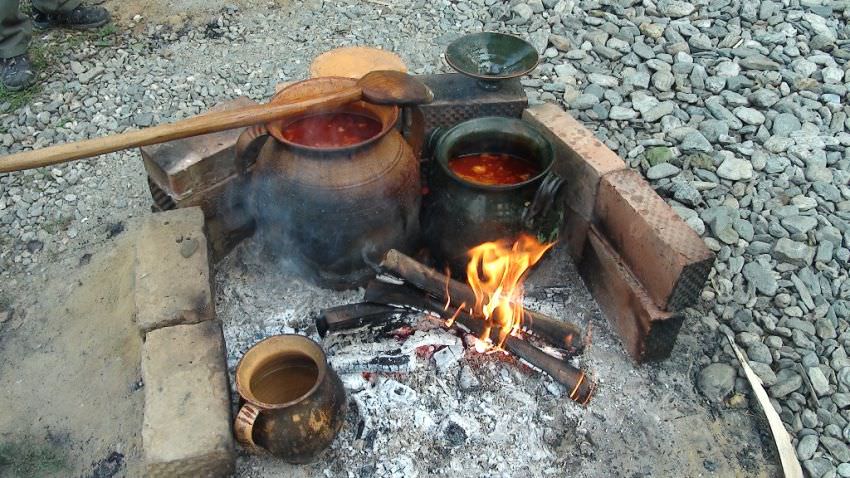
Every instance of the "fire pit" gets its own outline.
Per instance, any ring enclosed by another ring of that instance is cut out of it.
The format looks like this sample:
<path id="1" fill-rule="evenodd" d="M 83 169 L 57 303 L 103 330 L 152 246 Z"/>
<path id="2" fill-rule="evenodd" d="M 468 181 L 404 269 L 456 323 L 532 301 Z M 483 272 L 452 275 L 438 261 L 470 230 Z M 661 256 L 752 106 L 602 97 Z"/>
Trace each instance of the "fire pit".
<path id="1" fill-rule="evenodd" d="M 501 236 L 462 246 L 471 259 L 459 269 L 453 256 L 455 281 L 441 271 L 423 248 L 407 243 L 407 255 L 381 243 L 359 256 L 354 249 L 345 255 L 362 267 L 354 280 L 316 262 L 306 275 L 303 260 L 292 262 L 290 252 L 313 247 L 318 255 L 337 256 L 323 243 L 307 243 L 309 232 L 270 259 L 266 232 L 245 240 L 217 265 L 218 313 L 223 322 L 230 371 L 251 345 L 272 335 L 296 333 L 321 341 L 331 367 L 340 374 L 352 403 L 345 426 L 330 450 L 341 473 L 361 466 L 361 474 L 446 474 L 468 469 L 470 460 L 481 466 L 479 472 L 506 469 L 504 463 L 526 463 L 522 470 L 511 467 L 512 473 L 547 474 L 568 469 L 552 450 L 564 444 L 564 425 L 582 414 L 580 405 L 601 402 L 603 420 L 619 417 L 620 390 L 649 395 L 647 376 L 629 376 L 626 354 L 639 363 L 668 357 L 682 322 L 681 309 L 694 304 L 714 257 L 698 237 L 646 183 L 582 126 L 553 104 L 516 110 L 517 102 L 527 103 L 508 83 L 497 90 L 478 88 L 473 78 L 435 75 L 422 79 L 434 89 L 435 103 L 403 110 L 399 130 L 388 130 L 398 143 L 403 136 L 426 170 L 435 168 L 426 139 L 437 127 L 450 127 L 470 117 L 481 117 L 486 104 L 534 131 L 554 154 L 541 187 L 551 204 L 531 208 L 554 209 L 561 213 L 558 244 L 540 243 L 528 236 Z M 240 198 L 240 189 L 218 185 L 197 194 L 210 196 L 195 204 L 248 203 L 258 198 Z M 434 456 L 447 456 L 468 441 L 478 448 L 501 451 L 483 461 L 475 454 L 420 468 Z M 330 194 L 313 217 L 296 225 L 301 233 L 317 228 L 324 214 L 337 213 Z M 316 272 L 332 274 L 337 289 L 365 284 L 365 290 L 326 290 L 307 279 Z M 376 453 L 394 457 L 372 470 L 357 457 Z M 215 177 L 238 177 L 250 162 L 234 161 Z M 288 205 L 304 206 L 313 197 L 301 190 L 286 197 Z M 166 206 L 167 185 L 157 184 L 158 204 Z M 260 198 L 260 206 L 273 209 L 277 195 Z M 321 241 L 339 242 L 325 223 Z M 280 166 L 266 144 L 263 162 Z M 533 453 L 521 454 L 507 443 L 524 443 Z M 259 228 L 271 231 L 293 225 L 282 221 Z M 463 231 L 448 229 L 440 233 L 444 242 Z M 418 224 L 404 224 L 404 231 L 418 231 Z M 390 218 L 392 200 L 381 202 Z M 569 441 L 581 448 L 587 441 L 580 438 Z M 205 209 L 208 218 L 217 216 L 216 208 Z M 159 163 L 148 153 L 145 164 Z M 365 252 L 367 241 L 355 249 Z"/>

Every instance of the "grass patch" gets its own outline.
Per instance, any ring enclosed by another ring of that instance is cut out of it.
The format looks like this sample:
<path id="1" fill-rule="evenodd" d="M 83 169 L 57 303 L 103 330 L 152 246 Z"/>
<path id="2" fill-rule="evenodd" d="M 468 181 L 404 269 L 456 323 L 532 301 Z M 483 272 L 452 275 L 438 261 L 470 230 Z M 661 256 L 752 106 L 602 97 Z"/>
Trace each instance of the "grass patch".
<path id="1" fill-rule="evenodd" d="M 28 104 L 40 93 L 42 89 L 40 85 L 37 83 L 29 88 L 21 91 L 14 92 L 7 89 L 2 85 L 0 85 L 0 103 L 8 103 L 7 111 L 14 111 Z"/>
<path id="2" fill-rule="evenodd" d="M 112 47 L 118 31 L 114 23 L 109 23 L 95 31 L 71 32 L 60 36 L 59 40 L 54 40 L 49 43 L 44 42 L 38 35 L 34 35 L 30 45 L 28 53 L 34 70 L 38 78 L 30 88 L 16 92 L 10 91 L 0 84 L 0 104 L 8 103 L 6 112 L 16 110 L 28 104 L 43 91 L 42 83 L 56 65 L 55 59 L 60 57 L 69 51 L 81 48 L 84 42 L 88 41 L 98 47 Z M 20 9 L 26 13 L 26 9 L 23 1 Z"/>
<path id="3" fill-rule="evenodd" d="M 0 475 L 21 478 L 34 478 L 47 476 L 57 473 L 66 469 L 66 457 L 63 451 L 33 440 L 25 440 L 20 442 L 0 443 Z"/>

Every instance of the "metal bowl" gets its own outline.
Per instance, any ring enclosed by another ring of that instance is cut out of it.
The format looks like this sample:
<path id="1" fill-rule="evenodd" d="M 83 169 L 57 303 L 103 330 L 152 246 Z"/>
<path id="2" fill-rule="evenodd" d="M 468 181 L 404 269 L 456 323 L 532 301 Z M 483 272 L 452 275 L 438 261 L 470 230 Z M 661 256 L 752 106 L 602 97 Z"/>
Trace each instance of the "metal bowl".
<path id="1" fill-rule="evenodd" d="M 498 87 L 498 81 L 522 76 L 533 70 L 539 62 L 539 55 L 531 44 L 520 38 L 510 35 L 492 32 L 483 32 L 463 36 L 450 44 L 446 51 L 446 59 L 450 66 L 462 74 L 475 78 L 485 87 Z"/>

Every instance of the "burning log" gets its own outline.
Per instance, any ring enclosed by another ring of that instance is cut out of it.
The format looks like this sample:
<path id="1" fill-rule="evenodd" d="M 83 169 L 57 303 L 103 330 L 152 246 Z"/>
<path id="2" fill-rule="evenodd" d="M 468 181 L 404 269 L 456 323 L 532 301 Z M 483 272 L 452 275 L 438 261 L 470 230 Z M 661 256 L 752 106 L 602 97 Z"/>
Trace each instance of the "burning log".
<path id="1" fill-rule="evenodd" d="M 558 358 L 546 353 L 527 341 L 509 334 L 504 342 L 504 348 L 512 354 L 551 376 L 554 380 L 563 385 L 570 391 L 569 398 L 583 405 L 589 402 L 595 390 L 595 386 L 585 372 Z M 386 305 L 411 308 L 422 311 L 429 311 L 440 315 L 444 320 L 456 322 L 472 333 L 480 337 L 485 331 L 485 322 L 472 316 L 467 312 L 451 308 L 445 309 L 444 305 L 436 300 L 407 286 L 391 284 L 372 280 L 366 288 L 365 300 Z M 491 337 L 499 334 L 498 328 L 489 331 Z"/>
<path id="2" fill-rule="evenodd" d="M 358 303 L 323 309 L 316 321 L 316 325 L 318 332 L 321 337 L 325 337 L 328 332 L 356 328 L 371 323 L 375 323 L 383 321 L 402 311 L 398 308 L 386 305 L 363 303 Z"/>
<path id="3" fill-rule="evenodd" d="M 476 297 L 471 287 L 422 264 L 395 249 L 391 249 L 384 257 L 380 265 L 382 269 L 442 300 L 444 305 L 450 302 L 453 306 L 458 307 L 464 304 L 469 307 L 476 303 Z M 573 348 L 579 352 L 583 347 L 582 340 L 583 334 L 581 328 L 572 323 L 555 319 L 539 312 L 525 309 L 522 324 L 526 328 L 535 335 L 555 346 L 561 348 Z"/>

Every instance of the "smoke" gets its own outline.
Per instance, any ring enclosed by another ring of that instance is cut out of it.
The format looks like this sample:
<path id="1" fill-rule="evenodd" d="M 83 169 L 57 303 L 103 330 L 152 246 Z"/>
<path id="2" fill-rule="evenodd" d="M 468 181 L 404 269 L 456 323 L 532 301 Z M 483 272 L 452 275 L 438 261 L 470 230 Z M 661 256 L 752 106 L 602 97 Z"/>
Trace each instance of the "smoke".
<path id="1" fill-rule="evenodd" d="M 418 164 L 409 149 L 403 150 L 409 157 L 402 158 L 396 168 L 386 168 L 394 158 L 368 156 L 368 152 L 320 154 L 297 152 L 269 137 L 259 155 L 259 160 L 237 187 L 231 187 L 225 200 L 231 211 L 251 217 L 254 223 L 254 236 L 243 249 L 254 256 L 255 262 L 270 264 L 273 270 L 286 275 L 295 275 L 323 287 L 342 289 L 357 287 L 375 275 L 375 269 L 386 251 L 392 248 L 410 252 L 417 246 L 419 231 L 420 186 Z"/>

